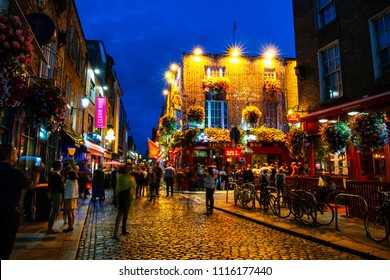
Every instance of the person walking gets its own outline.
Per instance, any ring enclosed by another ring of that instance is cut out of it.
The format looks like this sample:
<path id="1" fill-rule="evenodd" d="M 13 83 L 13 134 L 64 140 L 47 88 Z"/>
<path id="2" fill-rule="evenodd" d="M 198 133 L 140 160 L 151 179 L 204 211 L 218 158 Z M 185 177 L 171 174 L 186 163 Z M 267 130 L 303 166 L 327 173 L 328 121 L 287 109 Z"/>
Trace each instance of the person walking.
<path id="1" fill-rule="evenodd" d="M 156 176 L 156 182 L 157 180 L 156 189 L 156 196 L 158 196 L 160 195 L 159 192 L 161 180 L 162 174 L 163 176 L 163 171 L 161 167 L 159 162 L 157 161 L 154 167 L 154 172 Z"/>
<path id="2" fill-rule="evenodd" d="M 17 160 L 17 150 L 12 144 L 0 144 L 0 179 L 1 183 L 0 192 L 0 223 L 2 227 L 0 238 L 0 248 L 1 260 L 8 260 L 13 248 L 19 225 L 19 217 L 20 213 L 19 206 L 22 190 L 30 186 L 31 182 L 30 178 L 26 174 L 14 167 Z"/>
<path id="3" fill-rule="evenodd" d="M 118 238 L 118 233 L 119 225 L 122 219 L 122 235 L 125 235 L 129 233 L 126 229 L 126 225 L 129 211 L 136 194 L 136 180 L 132 172 L 132 165 L 126 163 L 126 167 L 120 169 L 117 177 L 116 190 L 117 199 L 118 205 L 118 210 L 115 223 L 114 234 L 114 238 Z"/>
<path id="4" fill-rule="evenodd" d="M 86 198 L 89 193 L 89 191 L 86 184 L 91 182 L 92 174 L 92 170 L 87 167 L 85 162 L 80 162 L 79 165 L 80 167 L 78 171 L 79 188 L 79 192 L 80 198 L 86 199 Z"/>
<path id="5" fill-rule="evenodd" d="M 49 175 L 49 179 L 48 184 L 50 194 L 51 206 L 51 211 L 49 217 L 47 234 L 52 234 L 60 232 L 57 228 L 53 228 L 54 222 L 58 215 L 61 205 L 63 197 L 62 197 L 64 190 L 64 182 L 62 177 L 60 173 L 62 165 L 62 161 L 57 160 L 52 163 L 52 169 Z"/>
<path id="6" fill-rule="evenodd" d="M 212 167 L 208 167 L 207 170 L 207 174 L 205 179 L 206 197 L 206 210 L 205 215 L 209 215 L 213 214 L 214 202 L 214 192 L 216 184 L 216 179 L 217 175 Z"/>
<path id="7" fill-rule="evenodd" d="M 69 170 L 65 175 L 66 178 L 64 194 L 64 209 L 67 213 L 68 223 L 68 228 L 63 230 L 63 232 L 68 232 L 73 231 L 74 220 L 75 218 L 74 213 L 74 209 L 78 208 L 77 207 L 77 200 L 79 196 L 78 189 L 77 173 L 73 170 Z"/>
<path id="8" fill-rule="evenodd" d="M 156 198 L 156 197 L 158 193 L 158 189 L 159 181 L 156 180 L 161 180 L 156 178 L 158 178 L 156 174 L 156 169 L 151 166 L 148 165 L 147 178 L 148 184 L 150 188 L 150 197 L 149 201 L 151 201 Z"/>
<path id="9" fill-rule="evenodd" d="M 171 196 L 173 196 L 173 187 L 174 183 L 175 169 L 173 168 L 171 163 L 168 163 L 167 167 L 165 170 L 164 175 L 164 179 L 166 183 L 166 187 L 167 197 L 169 196 L 169 191 L 171 191 Z"/>

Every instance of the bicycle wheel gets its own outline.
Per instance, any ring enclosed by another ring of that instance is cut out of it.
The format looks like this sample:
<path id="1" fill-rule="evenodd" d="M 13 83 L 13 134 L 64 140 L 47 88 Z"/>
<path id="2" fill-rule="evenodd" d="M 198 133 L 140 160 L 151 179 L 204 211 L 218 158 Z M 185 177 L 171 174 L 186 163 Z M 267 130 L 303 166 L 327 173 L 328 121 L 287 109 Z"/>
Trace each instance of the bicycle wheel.
<path id="1" fill-rule="evenodd" d="M 241 192 L 240 201 L 242 205 L 242 206 L 251 208 L 252 206 L 252 201 L 253 201 L 250 190 L 242 190 Z"/>
<path id="2" fill-rule="evenodd" d="M 291 214 L 291 202 L 289 198 L 284 196 L 280 196 L 282 195 L 279 196 L 275 198 L 274 207 L 274 213 L 278 216 L 282 218 L 288 218 Z"/>
<path id="3" fill-rule="evenodd" d="M 316 221 L 316 217 L 317 211 L 316 213 L 316 208 L 315 204 L 311 201 L 305 200 L 306 199 L 301 199 L 298 204 L 298 216 L 303 224 L 306 225 L 311 225 Z"/>
<path id="4" fill-rule="evenodd" d="M 334 219 L 334 210 L 332 206 L 327 203 L 318 203 L 316 208 L 317 212 L 316 221 L 319 225 L 328 225 L 332 223 Z"/>
<path id="5" fill-rule="evenodd" d="M 270 194 L 270 199 L 269 206 L 271 209 L 273 213 L 277 215 L 277 213 L 275 207 L 275 206 L 277 199 L 275 196 L 271 195 Z"/>
<path id="6" fill-rule="evenodd" d="M 383 212 L 378 208 L 373 208 L 369 210 L 368 214 L 365 218 L 365 227 L 369 237 L 373 240 L 379 242 L 383 241 L 387 239 L 389 235 L 389 222 L 384 212 Z"/>

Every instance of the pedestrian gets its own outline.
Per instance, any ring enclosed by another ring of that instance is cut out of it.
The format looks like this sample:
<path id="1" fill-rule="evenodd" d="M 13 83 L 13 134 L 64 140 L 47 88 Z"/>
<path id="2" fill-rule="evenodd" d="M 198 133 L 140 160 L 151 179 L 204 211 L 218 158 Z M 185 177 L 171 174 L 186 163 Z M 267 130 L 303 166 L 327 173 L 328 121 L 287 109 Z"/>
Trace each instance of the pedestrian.
<path id="1" fill-rule="evenodd" d="M 197 184 L 198 190 L 203 190 L 204 186 L 205 174 L 204 175 L 205 171 L 205 168 L 204 170 L 203 165 L 199 165 L 197 169 L 196 170 L 197 180 Z"/>
<path id="2" fill-rule="evenodd" d="M 178 169 L 176 176 L 176 181 L 178 190 L 182 191 L 184 183 L 184 173 L 182 169 Z"/>
<path id="3" fill-rule="evenodd" d="M 99 197 L 99 202 L 101 202 L 105 200 L 105 182 L 106 184 L 105 176 L 104 172 L 100 169 L 98 169 L 94 171 L 94 172 L 92 180 L 92 200 L 94 204 L 96 202 L 96 198 Z"/>
<path id="4" fill-rule="evenodd" d="M 118 210 L 115 223 L 114 234 L 114 238 L 118 238 L 118 233 L 119 225 L 122 219 L 122 235 L 125 235 L 129 233 L 126 229 L 127 220 L 129 211 L 135 197 L 136 193 L 136 180 L 132 171 L 132 164 L 126 164 L 125 167 L 120 169 L 117 177 L 116 188 L 116 193 L 118 206 Z"/>
<path id="5" fill-rule="evenodd" d="M 214 202 L 214 192 L 216 185 L 216 178 L 217 176 L 212 167 L 208 167 L 207 170 L 207 174 L 205 179 L 206 197 L 206 210 L 205 215 L 209 215 L 213 214 Z"/>
<path id="6" fill-rule="evenodd" d="M 89 194 L 89 191 L 87 187 L 87 184 L 91 183 L 92 173 L 91 169 L 89 169 L 86 165 L 86 163 L 82 161 L 79 164 L 80 167 L 78 171 L 79 183 L 79 192 L 80 198 L 86 199 L 88 194 Z"/>
<path id="7" fill-rule="evenodd" d="M 286 184 L 285 180 L 286 176 L 286 175 L 283 168 L 279 168 L 279 170 L 277 174 L 275 176 L 275 184 L 278 194 L 278 196 L 281 195 L 283 196 L 284 195 L 284 191 Z"/>
<path id="8" fill-rule="evenodd" d="M 7 260 L 11 254 L 15 240 L 19 225 L 19 220 L 20 210 L 19 208 L 22 190 L 30 186 L 31 182 L 30 178 L 26 174 L 14 167 L 17 160 L 17 150 L 12 144 L 0 144 L 0 179 L 1 183 L 0 192 L 0 223 L 2 227 L 0 238 L 0 242 L 1 260 Z"/>
<path id="9" fill-rule="evenodd" d="M 171 196 L 173 196 L 173 189 L 175 173 L 175 169 L 173 168 L 171 163 L 168 163 L 164 173 L 164 179 L 166 183 L 166 187 L 167 197 L 169 196 L 169 191 L 171 191 Z"/>
<path id="10" fill-rule="evenodd" d="M 156 198 L 158 191 L 158 187 L 159 181 L 157 181 L 157 177 L 155 169 L 151 166 L 148 165 L 147 174 L 147 180 L 150 187 L 150 197 L 149 201 L 151 201 Z"/>
<path id="11" fill-rule="evenodd" d="M 296 163 L 297 162 L 292 162 L 291 167 L 291 176 L 298 176 L 298 167 Z"/>
<path id="12" fill-rule="evenodd" d="M 163 171 L 161 167 L 159 162 L 157 161 L 154 167 L 154 172 L 156 176 L 156 183 L 157 181 L 156 188 L 156 196 L 159 196 L 159 192 L 160 188 L 161 178 L 163 174 Z"/>
<path id="13" fill-rule="evenodd" d="M 68 221 L 68 228 L 63 230 L 63 232 L 68 232 L 73 231 L 74 220 L 75 218 L 74 213 L 74 209 L 78 208 L 77 207 L 77 200 L 79 196 L 78 189 L 79 191 L 77 177 L 77 173 L 73 170 L 69 170 L 65 175 L 66 179 L 64 193 L 64 209 L 67 213 Z"/>
<path id="14" fill-rule="evenodd" d="M 54 222 L 58 215 L 61 205 L 63 197 L 64 187 L 64 182 L 62 177 L 60 173 L 62 165 L 62 161 L 57 160 L 52 163 L 52 170 L 50 171 L 48 184 L 50 196 L 51 204 L 51 211 L 49 217 L 47 234 L 52 234 L 60 232 L 57 228 L 53 228 Z"/>

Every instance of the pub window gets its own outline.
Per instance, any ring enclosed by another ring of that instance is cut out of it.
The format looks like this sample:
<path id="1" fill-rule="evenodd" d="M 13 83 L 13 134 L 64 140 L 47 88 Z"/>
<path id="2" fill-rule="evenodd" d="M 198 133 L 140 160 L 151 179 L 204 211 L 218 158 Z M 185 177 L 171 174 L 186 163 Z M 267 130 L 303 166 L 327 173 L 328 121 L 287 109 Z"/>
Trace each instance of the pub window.
<path id="1" fill-rule="evenodd" d="M 210 66 L 205 66 L 205 76 L 208 77 L 225 77 L 226 71 L 226 67 Z"/>

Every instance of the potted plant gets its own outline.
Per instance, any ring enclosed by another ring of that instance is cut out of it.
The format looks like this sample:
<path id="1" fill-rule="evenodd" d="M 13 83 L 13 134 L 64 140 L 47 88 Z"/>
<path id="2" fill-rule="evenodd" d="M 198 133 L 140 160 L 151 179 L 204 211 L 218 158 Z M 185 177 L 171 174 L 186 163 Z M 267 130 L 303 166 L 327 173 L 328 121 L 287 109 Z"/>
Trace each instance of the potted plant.
<path id="1" fill-rule="evenodd" d="M 286 136 L 280 129 L 272 128 L 267 127 L 263 125 L 263 126 L 256 128 L 251 128 L 250 133 L 256 135 L 257 138 L 259 142 L 276 143 L 285 143 L 286 137 Z"/>
<path id="2" fill-rule="evenodd" d="M 248 106 L 243 110 L 242 114 L 242 118 L 245 124 L 246 123 L 252 125 L 250 126 L 255 126 L 259 121 L 262 115 L 261 111 L 255 106 Z"/>
<path id="3" fill-rule="evenodd" d="M 2 13 L 0 13 L 0 40 L 1 44 L 0 53 L 0 109 L 6 106 L 15 107 L 21 105 L 26 94 L 27 82 L 26 76 L 27 68 L 31 63 L 34 56 L 32 42 L 34 36 L 29 26 L 22 23 L 19 17 Z"/>
<path id="4" fill-rule="evenodd" d="M 351 131 L 352 140 L 358 149 L 359 150 L 364 153 L 367 153 L 371 151 L 371 148 L 374 151 L 383 149 L 386 144 L 389 140 L 389 134 L 386 125 L 384 122 L 385 113 L 360 113 L 352 118 L 349 124 Z"/>
<path id="5" fill-rule="evenodd" d="M 344 154 L 349 141 L 350 133 L 347 123 L 339 121 L 335 122 L 328 122 L 322 125 L 320 129 L 321 139 L 324 144 L 329 152 L 333 154 Z"/>
<path id="6" fill-rule="evenodd" d="M 189 123 L 192 123 L 199 124 L 203 122 L 205 116 L 205 112 L 203 107 L 195 105 L 194 106 L 190 106 L 187 111 L 187 118 Z"/>

